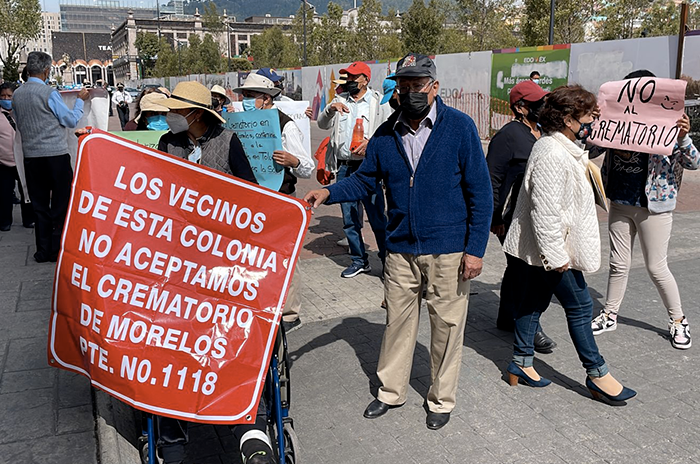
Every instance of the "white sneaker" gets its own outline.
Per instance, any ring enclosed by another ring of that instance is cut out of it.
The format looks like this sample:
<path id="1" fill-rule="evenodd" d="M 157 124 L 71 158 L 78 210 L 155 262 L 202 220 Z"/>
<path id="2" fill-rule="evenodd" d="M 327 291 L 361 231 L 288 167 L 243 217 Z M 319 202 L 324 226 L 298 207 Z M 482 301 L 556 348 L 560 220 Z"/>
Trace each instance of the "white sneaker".
<path id="1" fill-rule="evenodd" d="M 691 338 L 689 329 L 689 325 L 685 317 L 679 322 L 677 322 L 672 319 L 669 320 L 669 329 L 672 346 L 677 349 L 689 349 L 691 346 Z"/>
<path id="2" fill-rule="evenodd" d="M 337 241 L 337 245 L 343 247 L 348 247 L 349 245 L 347 237 L 345 237 Z"/>
<path id="3" fill-rule="evenodd" d="M 604 332 L 612 331 L 616 330 L 617 326 L 617 314 L 613 313 L 607 313 L 602 309 L 600 314 L 592 320 L 591 325 L 593 334 L 596 335 L 600 334 Z"/>

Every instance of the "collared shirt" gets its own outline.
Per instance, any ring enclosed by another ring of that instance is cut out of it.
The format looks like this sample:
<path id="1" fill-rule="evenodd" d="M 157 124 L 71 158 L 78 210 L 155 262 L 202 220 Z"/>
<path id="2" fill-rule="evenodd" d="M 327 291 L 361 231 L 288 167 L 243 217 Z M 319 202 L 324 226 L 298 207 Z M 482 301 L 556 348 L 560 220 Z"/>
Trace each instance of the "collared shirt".
<path id="1" fill-rule="evenodd" d="M 112 95 L 112 100 L 114 104 L 118 104 L 122 102 L 131 103 L 132 103 L 132 98 L 130 94 L 128 92 L 124 91 L 118 91 L 118 90 Z"/>
<path id="2" fill-rule="evenodd" d="M 72 128 L 76 127 L 83 114 L 84 101 L 78 97 L 71 111 L 65 104 L 58 91 L 54 90 L 51 94 L 48 101 L 48 105 L 54 115 L 63 127 Z M 29 77 L 27 82 L 33 82 L 45 85 L 47 84 L 40 79 L 35 77 Z"/>
<path id="3" fill-rule="evenodd" d="M 369 139 L 369 129 L 370 103 L 372 95 L 368 88 L 364 95 L 360 99 L 356 100 L 349 96 L 346 104 L 351 111 L 348 113 L 339 113 L 339 134 L 343 135 L 339 145 L 339 159 L 351 159 L 350 147 L 352 142 L 353 131 L 357 118 L 363 118 L 364 137 Z"/>
<path id="4" fill-rule="evenodd" d="M 299 159 L 299 166 L 290 169 L 297 178 L 310 178 L 315 168 L 315 163 L 312 157 L 306 150 L 304 144 L 304 135 L 293 120 L 284 126 L 281 133 L 283 150 L 290 153 Z"/>
<path id="5" fill-rule="evenodd" d="M 414 173 L 415 172 L 424 148 L 431 133 L 437 114 L 436 105 L 434 101 L 428 114 L 420 123 L 418 128 L 415 132 L 402 111 L 393 128 L 398 131 L 401 136 L 403 146 L 405 150 Z"/>

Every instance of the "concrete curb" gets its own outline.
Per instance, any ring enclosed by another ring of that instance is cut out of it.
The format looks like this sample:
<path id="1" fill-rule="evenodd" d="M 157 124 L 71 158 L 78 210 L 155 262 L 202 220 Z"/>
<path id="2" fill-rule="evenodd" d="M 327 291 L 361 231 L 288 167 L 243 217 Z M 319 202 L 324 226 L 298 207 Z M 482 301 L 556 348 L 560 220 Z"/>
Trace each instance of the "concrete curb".
<path id="1" fill-rule="evenodd" d="M 103 391 L 92 388 L 95 414 L 98 462 L 102 464 L 140 464 L 141 462 L 137 446 L 137 441 L 140 434 L 138 427 L 138 413 L 131 407 L 115 399 Z"/>

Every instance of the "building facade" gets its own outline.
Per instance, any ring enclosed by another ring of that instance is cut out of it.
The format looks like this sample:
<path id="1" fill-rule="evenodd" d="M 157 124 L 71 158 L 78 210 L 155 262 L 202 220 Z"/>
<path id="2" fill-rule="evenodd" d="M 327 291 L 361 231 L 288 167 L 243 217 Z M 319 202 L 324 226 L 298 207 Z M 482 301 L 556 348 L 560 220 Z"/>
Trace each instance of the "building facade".
<path id="1" fill-rule="evenodd" d="M 27 54 L 33 51 L 41 51 L 52 55 L 52 39 L 53 33 L 61 30 L 61 22 L 59 13 L 51 12 L 42 12 L 41 15 L 42 25 L 41 32 L 38 38 L 35 40 L 28 41 L 25 46 L 24 51 Z M 22 60 L 25 61 L 26 57 Z"/>
<path id="2" fill-rule="evenodd" d="M 204 27 L 201 15 L 198 11 L 193 16 L 187 17 L 163 19 L 159 21 L 155 19 L 139 19 L 129 10 L 126 20 L 112 31 L 113 68 L 116 81 L 121 81 L 142 78 L 140 74 L 140 61 L 135 43 L 139 33 L 158 33 L 176 48 L 187 43 L 190 35 L 195 34 L 203 38 L 205 34 L 210 33 L 219 44 L 222 56 L 236 57 L 244 54 L 249 47 L 253 36 L 260 34 L 269 27 L 278 26 L 288 30 L 291 26 L 290 18 L 274 18 L 270 16 L 261 17 L 265 22 L 257 22 L 258 17 L 252 17 L 238 23 L 234 17 L 228 17 L 225 11 L 222 19 L 228 29 L 228 36 L 225 30 L 221 32 L 210 32 Z M 287 19 L 289 23 L 277 22 L 276 19 Z"/>
<path id="3" fill-rule="evenodd" d="M 127 12 L 131 11 L 133 16 L 138 19 L 152 19 L 157 17 L 156 8 L 147 8 L 123 6 L 121 0 L 63 0 L 59 3 L 62 32 L 95 32 L 110 33 L 113 26 L 121 24 L 127 16 Z M 139 2 L 140 6 L 144 2 Z"/>
<path id="4" fill-rule="evenodd" d="M 53 74 L 55 78 L 65 85 L 89 83 L 93 84 L 100 79 L 113 86 L 114 81 L 112 67 L 111 33 L 61 32 L 53 32 L 52 37 L 52 44 L 54 65 Z"/>

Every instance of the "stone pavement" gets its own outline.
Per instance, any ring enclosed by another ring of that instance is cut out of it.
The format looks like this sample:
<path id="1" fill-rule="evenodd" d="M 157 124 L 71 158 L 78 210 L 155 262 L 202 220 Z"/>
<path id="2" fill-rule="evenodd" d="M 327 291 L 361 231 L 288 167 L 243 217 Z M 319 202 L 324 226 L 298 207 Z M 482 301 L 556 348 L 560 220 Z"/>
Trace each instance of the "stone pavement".
<path id="1" fill-rule="evenodd" d="M 347 280 L 338 276 L 349 261 L 344 249 L 334 244 L 342 235 L 339 206 L 317 208 L 312 221 L 299 267 L 303 280 L 303 326 L 288 336 L 292 358 L 292 414 L 303 449 L 302 463 L 489 463 L 493 462 L 580 463 L 700 462 L 700 366 L 695 347 L 685 352 L 673 349 L 666 337 L 666 313 L 637 255 L 618 329 L 597 339 L 614 375 L 640 393 L 627 407 L 614 408 L 592 401 L 582 384 L 585 376 L 567 334 L 563 310 L 556 304 L 542 317 L 545 329 L 560 345 L 553 354 L 537 356 L 537 369 L 554 383 L 545 389 L 508 386 L 502 376 L 511 354 L 512 335 L 494 329 L 504 259 L 496 240 L 490 242 L 483 275 L 473 282 L 457 406 L 449 425 L 437 432 L 426 430 L 423 401 L 429 380 L 429 328 L 426 316 L 421 322 L 407 404 L 372 422 L 362 418 L 362 411 L 377 391 L 376 366 L 385 315 L 379 307 L 382 291 L 372 232 L 365 228 L 374 272 Z M 33 263 L 33 232 L 17 225 L 0 237 L 0 361 L 0 463 L 138 463 L 135 443 L 139 428 L 134 411 L 101 393 L 92 392 L 86 378 L 47 366 L 46 348 L 54 265 Z M 691 212 L 676 214 L 670 257 L 691 325 L 700 324 L 698 283 L 700 242 L 696 226 L 699 222 L 700 173 L 686 173 L 679 210 Z M 192 426 L 188 463 L 234 463 L 236 445 L 226 427 Z M 606 258 L 602 270 L 587 277 L 598 309 L 606 291 Z M 318 185 L 311 180 L 298 183 L 299 195 Z"/>
<path id="2" fill-rule="evenodd" d="M 97 462 L 92 390 L 85 377 L 50 367 L 47 360 L 47 343 L 52 287 L 55 266 L 51 263 L 37 264 L 32 257 L 35 251 L 33 230 L 21 227 L 19 208 L 15 208 L 15 224 L 11 231 L 0 233 L 0 310 L 0 463 L 48 463 L 65 464 Z"/>

